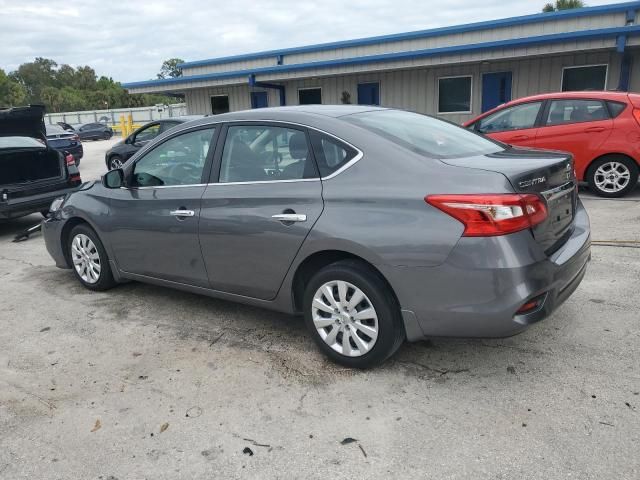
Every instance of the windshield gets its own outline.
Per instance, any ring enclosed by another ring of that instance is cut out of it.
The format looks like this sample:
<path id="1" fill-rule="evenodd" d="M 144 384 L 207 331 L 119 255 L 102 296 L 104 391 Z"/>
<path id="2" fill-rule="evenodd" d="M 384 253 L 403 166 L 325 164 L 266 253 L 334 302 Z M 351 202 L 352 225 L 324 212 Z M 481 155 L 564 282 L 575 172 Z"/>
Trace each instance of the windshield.
<path id="1" fill-rule="evenodd" d="M 53 135 L 68 134 L 68 132 L 59 126 L 57 125 L 46 125 L 46 131 L 47 135 Z"/>
<path id="2" fill-rule="evenodd" d="M 378 134 L 399 145 L 421 154 L 436 158 L 454 158 L 479 155 L 485 155 L 499 152 L 505 149 L 500 144 L 451 123 L 421 114 L 397 110 L 377 110 L 345 116 L 342 119 Z"/>

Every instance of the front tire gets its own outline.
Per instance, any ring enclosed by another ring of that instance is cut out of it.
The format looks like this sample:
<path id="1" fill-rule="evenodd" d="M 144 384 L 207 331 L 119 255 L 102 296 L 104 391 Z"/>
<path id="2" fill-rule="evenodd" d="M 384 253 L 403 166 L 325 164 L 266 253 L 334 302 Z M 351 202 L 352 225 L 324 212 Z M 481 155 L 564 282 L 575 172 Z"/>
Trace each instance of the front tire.
<path id="1" fill-rule="evenodd" d="M 91 290 L 100 291 L 106 290 L 112 288 L 116 283 L 113 277 L 107 255 L 103 245 L 95 232 L 87 225 L 80 224 L 73 228 L 70 234 L 67 249 L 73 270 L 75 275 L 83 286 Z"/>
<path id="2" fill-rule="evenodd" d="M 350 368 L 369 368 L 380 364 L 394 354 L 405 339 L 405 332 L 398 304 L 392 292 L 378 272 L 362 262 L 349 260 L 331 264 L 322 269 L 311 278 L 305 289 L 303 303 L 305 322 L 315 342 L 324 353 L 335 362 Z"/>
<path id="3" fill-rule="evenodd" d="M 626 195 L 635 188 L 638 182 L 638 166 L 634 161 L 627 157 L 620 155 L 609 155 L 593 162 L 588 170 L 587 179 L 590 189 L 598 195 L 607 198 L 615 198 L 622 197 Z"/>
<path id="4" fill-rule="evenodd" d="M 113 155 L 109 160 L 107 166 L 109 170 L 113 170 L 119 168 L 121 168 L 124 162 L 122 158 L 121 157 L 117 155 Z"/>

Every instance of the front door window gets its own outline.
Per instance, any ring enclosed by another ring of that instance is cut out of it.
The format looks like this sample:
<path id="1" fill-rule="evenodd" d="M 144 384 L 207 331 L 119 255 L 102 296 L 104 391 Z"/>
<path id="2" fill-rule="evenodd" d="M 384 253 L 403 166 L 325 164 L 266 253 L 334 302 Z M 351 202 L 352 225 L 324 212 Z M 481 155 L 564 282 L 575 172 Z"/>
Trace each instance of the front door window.
<path id="1" fill-rule="evenodd" d="M 150 151 L 135 164 L 132 182 L 132 186 L 137 187 L 162 186 L 190 185 L 202 183 L 203 171 L 213 137 L 214 128 L 207 128 L 182 134 L 167 140 Z"/>

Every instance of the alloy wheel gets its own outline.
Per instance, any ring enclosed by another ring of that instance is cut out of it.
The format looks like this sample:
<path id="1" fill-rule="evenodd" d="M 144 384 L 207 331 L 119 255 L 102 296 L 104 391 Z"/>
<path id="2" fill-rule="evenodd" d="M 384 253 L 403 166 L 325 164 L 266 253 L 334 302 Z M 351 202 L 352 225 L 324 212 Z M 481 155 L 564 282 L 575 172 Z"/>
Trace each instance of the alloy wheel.
<path id="1" fill-rule="evenodd" d="M 75 269 L 82 280 L 90 284 L 94 284 L 99 281 L 101 269 L 101 260 L 97 248 L 90 238 L 86 235 L 79 233 L 72 239 L 71 249 L 72 261 Z"/>
<path id="2" fill-rule="evenodd" d="M 362 290 L 350 283 L 338 280 L 325 283 L 314 294 L 312 305 L 312 319 L 315 327 L 322 340 L 335 351 L 345 356 L 352 357 L 358 357 L 364 355 L 372 349 L 376 342 L 379 330 L 377 313 L 372 303 Z"/>
<path id="3" fill-rule="evenodd" d="M 115 169 L 121 168 L 123 164 L 122 160 L 118 157 L 115 157 L 110 160 L 110 166 L 112 170 Z"/>
<path id="4" fill-rule="evenodd" d="M 624 163 L 612 161 L 610 162 L 604 163 L 598 167 L 594 175 L 595 184 L 598 189 L 607 193 L 616 193 L 626 188 L 630 181 L 631 173 L 628 167 Z"/>

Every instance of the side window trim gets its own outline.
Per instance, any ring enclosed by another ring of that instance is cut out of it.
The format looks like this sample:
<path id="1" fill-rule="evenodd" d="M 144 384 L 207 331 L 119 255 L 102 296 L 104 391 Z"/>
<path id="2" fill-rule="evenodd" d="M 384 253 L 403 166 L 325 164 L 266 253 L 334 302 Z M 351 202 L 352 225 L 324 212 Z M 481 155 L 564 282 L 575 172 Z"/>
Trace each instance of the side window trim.
<path id="1" fill-rule="evenodd" d="M 576 98 L 568 98 L 556 97 L 556 98 L 545 99 L 545 105 L 542 114 L 539 119 L 539 128 L 544 128 L 562 126 L 570 125 L 572 124 L 587 123 L 595 121 L 610 120 L 613 118 L 608 105 L 606 101 L 601 99 L 584 97 Z M 570 121 L 561 123 L 551 124 L 547 123 L 548 118 L 551 108 L 552 103 L 555 101 L 570 101 L 568 100 L 589 101 L 599 102 L 602 106 L 607 115 L 604 119 L 576 121 Z"/>
<path id="2" fill-rule="evenodd" d="M 126 179 L 130 179 L 134 172 L 136 164 L 152 152 L 168 141 L 179 136 L 201 130 L 214 129 L 212 140 L 212 144 L 214 148 L 209 148 L 203 169 L 200 183 L 194 184 L 159 186 L 132 186 L 127 183 L 122 188 L 133 190 L 143 189 L 174 188 L 180 188 L 196 186 L 204 186 L 211 170 L 211 166 L 214 156 L 218 149 L 221 128 L 222 124 L 218 122 L 204 125 L 200 125 L 173 133 L 162 139 L 162 141 L 151 148 L 147 148 L 148 144 L 139 151 L 140 155 L 125 168 L 124 175 Z"/>

